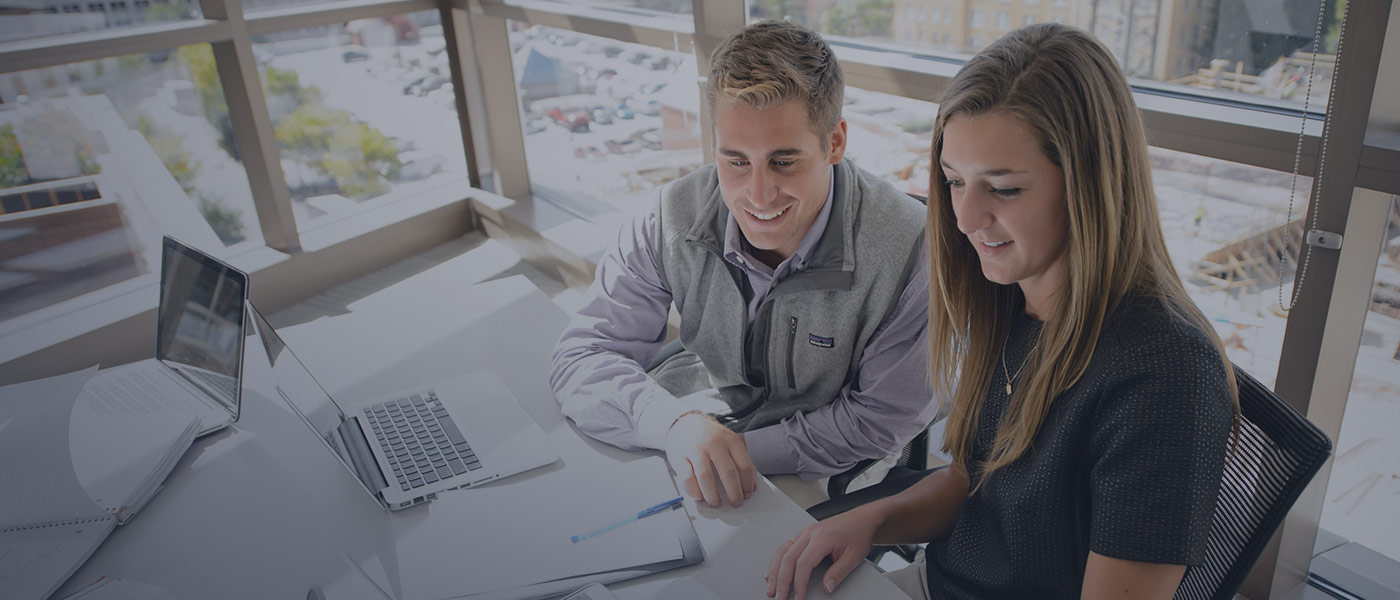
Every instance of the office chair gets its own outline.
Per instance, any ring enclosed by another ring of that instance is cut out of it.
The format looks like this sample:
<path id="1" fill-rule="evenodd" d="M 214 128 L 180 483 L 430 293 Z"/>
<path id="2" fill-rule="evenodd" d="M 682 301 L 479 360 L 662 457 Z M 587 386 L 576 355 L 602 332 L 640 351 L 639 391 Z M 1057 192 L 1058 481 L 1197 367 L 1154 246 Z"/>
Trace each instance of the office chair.
<path id="1" fill-rule="evenodd" d="M 1330 455 L 1332 442 L 1318 428 L 1236 365 L 1241 413 L 1240 433 L 1237 445 L 1227 456 L 1221 487 L 1208 536 L 1204 563 L 1188 568 L 1175 596 L 1176 600 L 1231 600 L 1294 502 Z M 922 478 L 923 472 L 887 478 L 883 483 L 846 495 L 832 493 L 832 500 L 809 508 L 809 514 L 820 520 L 905 489 Z M 902 547 L 895 551 L 912 563 L 915 554 Z M 886 547 L 875 547 L 870 554 L 873 563 Z"/>
<path id="2" fill-rule="evenodd" d="M 1242 418 L 1237 446 L 1228 454 L 1221 488 L 1207 541 L 1206 557 L 1202 565 L 1188 568 L 1175 599 L 1232 599 L 1291 507 L 1331 453 L 1332 443 L 1318 428 L 1236 365 Z"/>

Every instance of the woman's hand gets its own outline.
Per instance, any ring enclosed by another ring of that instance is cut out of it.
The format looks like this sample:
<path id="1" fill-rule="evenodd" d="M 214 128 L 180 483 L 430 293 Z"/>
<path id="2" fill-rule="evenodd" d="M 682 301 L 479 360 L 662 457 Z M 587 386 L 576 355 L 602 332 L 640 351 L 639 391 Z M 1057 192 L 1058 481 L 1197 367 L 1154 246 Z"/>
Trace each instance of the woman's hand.
<path id="1" fill-rule="evenodd" d="M 827 569 L 823 579 L 823 588 L 830 593 L 860 564 L 871 548 L 875 534 L 883 519 L 869 504 L 809 526 L 792 539 L 782 545 L 771 560 L 765 578 L 767 582 L 767 596 L 785 600 L 791 591 L 798 600 L 805 600 L 808 582 L 812 572 L 824 558 L 830 557 L 834 563 Z"/>

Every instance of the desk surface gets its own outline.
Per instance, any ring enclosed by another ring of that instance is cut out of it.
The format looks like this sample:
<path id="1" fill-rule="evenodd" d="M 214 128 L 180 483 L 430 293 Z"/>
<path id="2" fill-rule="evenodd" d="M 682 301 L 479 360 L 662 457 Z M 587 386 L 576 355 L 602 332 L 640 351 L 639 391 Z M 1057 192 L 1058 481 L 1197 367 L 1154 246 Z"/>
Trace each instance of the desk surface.
<path id="1" fill-rule="evenodd" d="M 239 424 L 196 442 L 159 493 L 133 521 L 119 528 L 60 592 L 59 598 L 104 575 L 158 585 L 178 598 L 304 598 L 312 584 L 323 585 L 328 600 L 357 596 L 337 590 L 375 591 L 371 585 L 396 578 L 395 538 L 409 524 L 435 518 L 463 518 L 442 512 L 461 502 L 436 502 L 393 514 L 383 511 L 281 403 L 249 388 Z M 590 470 L 640 457 L 589 439 L 562 418 L 548 386 L 549 354 L 568 317 L 522 276 L 483 281 L 468 253 L 349 305 L 350 312 L 281 329 L 282 336 L 339 403 L 349 403 L 468 371 L 487 369 L 497 373 L 550 438 L 563 459 L 555 464 L 479 488 L 446 493 L 486 501 L 586 484 Z M 622 598 L 650 598 L 676 578 L 690 577 L 722 598 L 764 598 L 762 574 L 775 547 L 812 521 L 808 515 L 765 480 L 742 508 L 712 508 L 685 502 L 707 558 L 698 565 L 612 586 Z M 905 598 L 900 591 L 867 565 L 854 572 L 834 596 L 848 598 Z M 812 598 L 828 597 L 814 584 Z"/>

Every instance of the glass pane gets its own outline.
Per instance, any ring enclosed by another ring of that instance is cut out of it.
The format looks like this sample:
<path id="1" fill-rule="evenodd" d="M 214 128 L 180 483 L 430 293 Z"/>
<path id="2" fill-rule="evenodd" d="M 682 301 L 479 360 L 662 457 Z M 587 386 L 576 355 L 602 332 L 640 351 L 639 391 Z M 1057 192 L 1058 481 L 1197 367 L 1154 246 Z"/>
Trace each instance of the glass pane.
<path id="1" fill-rule="evenodd" d="M 358 20 L 343 24 L 283 32 L 254 38 L 254 53 L 262 57 L 260 71 L 298 228 L 304 231 L 364 210 L 467 180 L 467 168 L 443 33 L 437 10 L 397 16 Z"/>
<path id="2" fill-rule="evenodd" d="M 890 180 L 901 191 L 927 198 L 930 179 L 930 151 L 932 130 L 938 108 L 937 104 L 855 88 L 846 87 L 843 115 L 848 123 L 848 137 L 846 157 L 861 168 Z"/>
<path id="3" fill-rule="evenodd" d="M 199 45 L 0 75 L 0 252 L 0 320 L 42 308 L 144 273 L 159 259 L 161 234 L 169 234 L 208 251 L 219 253 L 226 244 L 262 242 L 245 170 L 239 161 L 227 119 L 227 108 L 208 45 Z"/>
<path id="4" fill-rule="evenodd" d="M 658 13 L 666 13 L 688 15 L 692 14 L 692 0 L 572 0 L 565 3 L 573 5 L 588 5 L 608 9 L 614 9 L 619 13 L 645 15 L 649 16 Z M 504 0 L 504 4 L 515 4 L 514 0 Z"/>
<path id="5" fill-rule="evenodd" d="M 1195 303 L 1214 324 L 1231 360 L 1271 388 L 1276 375 L 1287 320 L 1280 306 L 1279 275 L 1284 281 L 1282 295 L 1285 306 L 1292 291 L 1295 261 L 1300 245 L 1311 186 L 1310 178 L 1270 170 L 1153 147 L 1150 151 L 1163 231 L 1172 259 Z"/>
<path id="6" fill-rule="evenodd" d="M 7 3 L 0 17 L 0 42 L 90 31 L 121 28 L 156 23 L 189 20 L 202 18 L 199 3 L 187 0 L 41 0 L 36 2 Z"/>
<path id="7" fill-rule="evenodd" d="M 1320 523 L 1321 527 L 1382 554 L 1394 561 L 1400 561 L 1400 522 L 1394 516 L 1400 493 L 1400 406 L 1400 204 L 1392 198 L 1389 222 L 1376 272 L 1340 433 L 1335 445 L 1335 456 Z"/>
<path id="8" fill-rule="evenodd" d="M 1301 106 L 1311 81 L 1310 111 L 1324 109 L 1334 66 L 1342 13 L 1336 0 L 1329 1 L 1323 14 L 1324 34 L 1314 61 L 1313 40 L 1321 7 L 1317 1 L 1280 3 L 1264 10 L 1217 0 L 1101 0 L 831 0 L 820 2 L 801 0 L 748 0 L 750 19 L 786 18 L 821 31 L 833 44 L 855 43 L 922 52 L 970 56 L 1014 28 L 1035 23 L 1052 22 L 1070 24 L 1093 33 L 1116 55 L 1129 77 L 1239 95 L 1267 102 L 1281 101 Z"/>
<path id="9" fill-rule="evenodd" d="M 554 29 L 512 22 L 510 35 L 532 188 L 536 193 L 590 218 L 609 220 L 649 209 L 655 188 L 693 170 L 702 163 L 699 115 L 701 101 L 693 55 Z M 559 44 L 560 37 L 573 36 L 573 44 Z"/>

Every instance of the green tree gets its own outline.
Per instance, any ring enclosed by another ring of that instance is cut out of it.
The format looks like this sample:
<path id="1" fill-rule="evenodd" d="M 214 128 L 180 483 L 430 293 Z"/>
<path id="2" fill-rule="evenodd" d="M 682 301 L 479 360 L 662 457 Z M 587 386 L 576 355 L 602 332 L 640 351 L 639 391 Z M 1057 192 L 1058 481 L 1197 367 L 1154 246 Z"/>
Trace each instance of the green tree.
<path id="1" fill-rule="evenodd" d="M 385 179 L 394 178 L 402 164 L 395 143 L 381 132 L 363 123 L 353 121 L 350 113 L 316 103 L 300 105 L 279 121 L 274 128 L 274 136 L 282 149 L 299 163 L 315 169 L 333 178 L 343 194 L 358 198 L 368 198 L 383 192 Z"/>
<path id="2" fill-rule="evenodd" d="M 302 89 L 296 72 L 289 70 L 278 69 L 270 66 L 264 69 L 264 86 L 269 96 L 285 96 L 298 97 Z"/>
<path id="3" fill-rule="evenodd" d="M 203 163 L 192 160 L 190 153 L 183 148 L 183 136 L 172 135 L 154 125 L 147 116 L 141 115 L 138 119 L 137 129 L 141 132 L 158 157 L 185 193 L 190 195 L 195 189 L 194 181 Z"/>
<path id="4" fill-rule="evenodd" d="M 174 0 L 170 2 L 156 2 L 149 7 L 146 12 L 146 17 L 148 21 L 162 22 L 183 20 L 193 18 L 197 16 L 191 3 L 184 3 L 179 0 Z"/>
<path id="5" fill-rule="evenodd" d="M 223 243 L 230 245 L 243 241 L 246 237 L 243 232 L 243 224 L 241 220 L 241 211 L 227 207 L 220 198 L 199 194 L 198 199 L 199 209 L 206 221 Z"/>
<path id="6" fill-rule="evenodd" d="M 7 124 L 0 127 L 0 189 L 16 187 L 30 183 L 22 152 L 13 126 Z"/>
<path id="7" fill-rule="evenodd" d="M 806 25 L 808 21 L 804 0 L 750 0 L 750 17 L 761 19 L 782 19 L 787 18 L 795 23 Z"/>
<path id="8" fill-rule="evenodd" d="M 822 16 L 819 29 L 826 33 L 851 37 L 864 37 L 887 38 L 891 36 L 891 28 L 893 17 L 893 0 L 860 0 L 840 2 L 828 9 Z"/>
<path id="9" fill-rule="evenodd" d="M 398 158 L 398 151 L 394 142 L 377 130 L 363 123 L 339 123 L 329 140 L 329 157 L 323 161 L 326 170 L 334 177 L 344 193 L 357 198 L 365 198 L 380 194 L 384 191 L 384 180 L 395 176 L 402 165 Z"/>
<path id="10" fill-rule="evenodd" d="M 220 133 L 219 145 L 236 160 L 242 160 L 237 148 L 228 107 L 221 85 L 215 59 L 210 44 L 193 44 L 180 47 L 178 51 L 179 60 L 185 67 L 201 101 L 201 106 L 207 119 Z"/>

